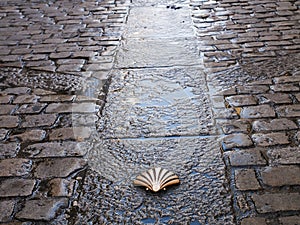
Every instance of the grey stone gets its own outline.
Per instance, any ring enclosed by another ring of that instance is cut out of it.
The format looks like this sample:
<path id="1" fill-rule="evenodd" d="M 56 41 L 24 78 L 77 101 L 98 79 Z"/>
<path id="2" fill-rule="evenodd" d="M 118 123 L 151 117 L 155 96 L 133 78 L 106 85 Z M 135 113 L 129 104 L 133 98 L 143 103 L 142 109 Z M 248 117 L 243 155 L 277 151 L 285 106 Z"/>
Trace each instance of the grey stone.
<path id="1" fill-rule="evenodd" d="M 253 145 L 253 143 L 249 136 L 245 134 L 241 133 L 235 133 L 237 134 L 233 134 L 227 135 L 225 136 L 222 141 L 222 145 L 224 150 L 228 150 L 233 148 L 244 147 L 248 147 Z"/>
<path id="2" fill-rule="evenodd" d="M 22 176 L 27 174 L 31 171 L 32 161 L 28 159 L 16 158 L 12 159 L 6 159 L 0 160 L 0 177 L 17 176 Z"/>
<path id="3" fill-rule="evenodd" d="M 3 128 L 14 128 L 18 126 L 19 122 L 19 118 L 16 116 L 0 116 L 0 127 Z"/>
<path id="4" fill-rule="evenodd" d="M 229 157 L 230 162 L 231 166 L 241 166 L 260 165 L 266 165 L 267 163 L 263 156 L 262 157 L 262 153 L 259 148 L 255 148 L 251 149 L 239 150 L 229 152 L 225 152 L 224 154 Z"/>
<path id="5" fill-rule="evenodd" d="M 40 102 L 72 102 L 74 100 L 76 96 L 74 95 L 46 95 L 48 96 L 43 96 L 40 100 Z"/>
<path id="6" fill-rule="evenodd" d="M 92 113 L 97 111 L 97 106 L 93 103 L 53 103 L 49 105 L 46 110 L 46 113 Z"/>
<path id="7" fill-rule="evenodd" d="M 15 104 L 21 104 L 32 103 L 36 103 L 38 101 L 40 97 L 35 95 L 21 95 L 17 97 L 13 102 Z"/>
<path id="8" fill-rule="evenodd" d="M 264 134 L 260 133 L 254 134 L 252 136 L 253 141 L 258 145 L 256 146 L 261 146 L 263 147 L 277 145 L 289 144 L 290 142 L 288 137 L 286 133 L 280 132 L 275 133 Z"/>
<path id="9" fill-rule="evenodd" d="M 260 104 L 271 103 L 281 104 L 284 103 L 292 103 L 292 99 L 290 97 L 287 93 L 274 93 L 270 94 L 262 94 L 257 96 L 258 99 Z"/>
<path id="10" fill-rule="evenodd" d="M 28 154 L 29 157 L 39 158 L 52 157 L 59 157 L 80 156 L 84 156 L 91 147 L 91 143 L 81 142 L 83 143 L 73 142 L 68 141 L 66 142 L 53 142 L 39 143 L 30 145 L 23 150 L 24 153 Z"/>
<path id="11" fill-rule="evenodd" d="M 15 139 L 20 140 L 24 142 L 37 141 L 42 141 L 46 136 L 46 131 L 44 130 L 34 129 L 36 130 L 28 130 L 22 133 L 13 135 L 9 138 L 13 140 Z"/>
<path id="12" fill-rule="evenodd" d="M 21 105 L 19 109 L 16 112 L 16 114 L 37 114 L 41 112 L 47 105 L 48 104 L 36 103 L 34 104 L 27 104 Z"/>
<path id="13" fill-rule="evenodd" d="M 6 222 L 10 221 L 10 217 L 12 216 L 15 204 L 15 201 L 11 200 L 1 200 L 0 203 L 0 222 Z"/>
<path id="14" fill-rule="evenodd" d="M 64 178 L 75 172 L 80 169 L 81 169 L 86 165 L 86 161 L 82 159 L 78 158 L 58 158 L 56 159 L 49 159 L 45 161 L 40 162 L 36 168 L 34 172 L 34 176 L 38 178 L 44 179 L 45 178 L 55 178 L 55 177 L 59 178 Z"/>
<path id="15" fill-rule="evenodd" d="M 27 94 L 31 92 L 31 89 L 27 87 L 18 87 L 14 88 L 8 88 L 3 91 L 3 93 L 8 94 L 13 94 L 18 95 L 23 94 Z"/>
<path id="16" fill-rule="evenodd" d="M 237 169 L 239 170 L 235 170 L 235 182 L 237 189 L 245 191 L 246 190 L 256 190 L 261 189 L 261 188 L 255 174 L 255 171 L 252 169 Z"/>
<path id="17" fill-rule="evenodd" d="M 14 178 L 12 179 L 7 179 L 0 181 L 0 197 L 9 197 L 24 196 L 28 196 L 32 194 L 36 182 L 35 180 L 18 178 Z"/>
<path id="18" fill-rule="evenodd" d="M 0 129 L 0 141 L 4 140 L 9 131 L 10 130 L 4 129 Z"/>
<path id="19" fill-rule="evenodd" d="M 0 158 L 4 157 L 6 158 L 10 158 L 16 156 L 16 155 L 20 148 L 20 145 L 17 143 L 0 143 L 0 151 L 1 153 Z"/>
<path id="20" fill-rule="evenodd" d="M 262 181 L 267 185 L 271 186 L 275 186 L 280 187 L 278 186 L 293 185 L 300 185 L 300 168 L 297 166 L 281 166 L 279 167 L 267 167 L 261 170 Z"/>
<path id="21" fill-rule="evenodd" d="M 266 220 L 265 218 L 261 217 L 253 217 L 249 218 L 245 218 L 241 221 L 241 225 L 267 225 Z"/>
<path id="22" fill-rule="evenodd" d="M 237 119 L 239 120 L 234 120 L 226 121 L 225 124 L 222 124 L 222 129 L 225 134 L 239 133 L 240 132 L 245 133 L 249 133 L 249 132 L 251 129 L 250 121 L 242 119 Z"/>
<path id="23" fill-rule="evenodd" d="M 277 112 L 280 117 L 299 117 L 300 115 L 300 104 L 295 104 L 297 105 L 290 105 L 278 106 L 276 109 Z"/>
<path id="24" fill-rule="evenodd" d="M 288 164 L 299 164 L 300 162 L 300 155 L 299 148 L 297 147 L 286 147 L 284 148 L 273 148 L 269 149 L 266 153 L 269 159 L 270 163 L 275 164 L 281 164 L 285 165 Z"/>
<path id="25" fill-rule="evenodd" d="M 260 120 L 254 121 L 252 126 L 254 131 L 258 132 L 263 131 L 278 131 L 282 130 L 282 131 L 286 130 L 290 130 L 297 129 L 298 128 L 296 124 L 291 120 L 285 119 L 287 118 L 283 118 L 281 119 L 264 120 Z"/>
<path id="26" fill-rule="evenodd" d="M 267 105 L 259 105 L 257 106 L 253 106 L 243 107 L 243 108 L 240 115 L 242 119 L 243 118 L 265 118 L 265 117 L 269 118 L 275 117 L 275 112 L 273 108 L 271 106 Z"/>
<path id="27" fill-rule="evenodd" d="M 1 105 L 0 110 L 0 115 L 8 115 L 12 113 L 16 108 L 16 105 Z"/>
<path id="28" fill-rule="evenodd" d="M 300 198 L 300 194 L 298 193 L 270 193 L 266 194 L 253 194 L 252 198 L 254 202 L 256 208 L 259 213 L 271 213 L 283 211 L 300 210 L 300 204 L 299 206 Z"/>
<path id="29" fill-rule="evenodd" d="M 11 95 L 3 95 L 3 97 L 0 93 L 0 104 L 6 104 L 10 103 L 13 98 L 13 96 Z"/>
<path id="30" fill-rule="evenodd" d="M 40 220 L 49 221 L 55 217 L 57 213 L 57 211 L 61 208 L 66 208 L 68 204 L 68 202 L 66 198 L 60 198 L 56 199 L 48 198 L 47 199 L 43 199 L 29 200 L 25 202 L 25 206 L 16 214 L 16 218 L 20 219 L 33 220 Z"/>
<path id="31" fill-rule="evenodd" d="M 75 180 L 72 180 L 57 178 L 50 180 L 49 183 L 50 189 L 49 194 L 50 196 L 55 197 L 70 197 L 72 196 L 75 183 Z"/>
<path id="32" fill-rule="evenodd" d="M 226 97 L 226 100 L 229 104 L 230 105 L 234 107 L 241 106 L 243 106 L 256 105 L 257 103 L 254 97 L 250 95 L 234 95 L 236 96 L 232 96 Z"/>
<path id="33" fill-rule="evenodd" d="M 21 123 L 21 127 L 27 127 L 25 128 L 32 127 L 36 127 L 51 126 L 54 124 L 58 116 L 59 115 L 53 114 L 42 114 L 40 115 L 29 115 L 24 117 L 24 121 Z"/>
<path id="34" fill-rule="evenodd" d="M 72 140 L 83 141 L 91 136 L 92 132 L 92 128 L 88 127 L 72 127 L 68 128 L 60 128 L 51 130 L 50 135 L 49 133 L 49 138 L 51 141 L 56 140 Z"/>
<path id="35" fill-rule="evenodd" d="M 280 223 L 283 225 L 296 225 L 298 224 L 300 220 L 300 216 L 286 216 L 288 217 L 283 217 L 279 218 Z"/>

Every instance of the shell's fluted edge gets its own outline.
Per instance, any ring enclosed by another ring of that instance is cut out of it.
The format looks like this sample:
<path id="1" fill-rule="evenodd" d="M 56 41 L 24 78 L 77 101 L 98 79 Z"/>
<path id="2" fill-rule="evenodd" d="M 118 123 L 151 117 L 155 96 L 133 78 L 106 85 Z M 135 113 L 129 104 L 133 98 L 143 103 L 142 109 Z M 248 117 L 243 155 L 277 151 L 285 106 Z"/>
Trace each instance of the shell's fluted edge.
<path id="1" fill-rule="evenodd" d="M 168 186 L 181 183 L 180 182 L 179 177 L 172 172 L 162 168 L 158 167 L 158 168 L 149 169 L 148 171 L 144 172 L 137 176 L 135 180 L 133 181 L 134 185 L 141 186 L 143 186 L 152 191 L 157 192 L 163 189 Z"/>

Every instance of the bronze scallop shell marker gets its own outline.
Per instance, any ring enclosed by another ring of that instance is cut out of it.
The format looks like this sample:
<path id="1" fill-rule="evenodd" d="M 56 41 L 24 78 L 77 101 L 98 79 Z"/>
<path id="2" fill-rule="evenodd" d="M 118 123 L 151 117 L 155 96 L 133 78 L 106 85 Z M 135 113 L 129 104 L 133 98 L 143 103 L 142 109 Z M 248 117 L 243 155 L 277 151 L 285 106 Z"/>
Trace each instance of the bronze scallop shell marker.
<path id="1" fill-rule="evenodd" d="M 133 181 L 134 185 L 141 186 L 145 186 L 146 190 L 150 190 L 154 192 L 159 192 L 157 191 L 164 189 L 165 191 L 165 187 L 175 184 L 179 184 L 180 182 L 179 177 L 172 172 L 165 169 L 159 168 L 154 168 L 144 172 L 137 176 L 135 180 Z"/>

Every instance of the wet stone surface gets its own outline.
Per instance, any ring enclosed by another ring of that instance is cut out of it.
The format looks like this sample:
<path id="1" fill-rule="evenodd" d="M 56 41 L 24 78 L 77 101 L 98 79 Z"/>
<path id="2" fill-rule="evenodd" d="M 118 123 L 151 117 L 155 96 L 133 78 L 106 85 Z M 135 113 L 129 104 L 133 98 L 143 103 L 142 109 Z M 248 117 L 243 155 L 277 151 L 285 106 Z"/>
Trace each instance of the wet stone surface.
<path id="1" fill-rule="evenodd" d="M 79 202 L 80 211 L 75 224 L 84 224 L 91 220 L 93 224 L 110 223 L 116 223 L 121 224 L 125 223 L 144 224 L 149 221 L 154 224 L 188 224 L 195 220 L 202 224 L 232 224 L 232 216 L 230 206 L 230 195 L 224 187 L 226 182 L 224 167 L 218 145 L 213 138 L 183 138 L 159 139 L 104 140 L 100 142 L 90 154 L 89 159 L 92 170 L 88 171 L 81 198 Z M 133 186 L 132 181 L 139 173 L 156 166 L 160 166 L 172 170 L 180 177 L 181 182 L 179 186 L 170 187 L 165 191 L 154 194 L 148 192 L 143 188 Z"/>
<path id="2" fill-rule="evenodd" d="M 145 137 L 162 136 L 185 135 L 195 135 L 212 133 L 214 129 L 210 109 L 210 105 L 208 97 L 206 93 L 207 89 L 204 85 L 204 80 L 203 75 L 198 68 L 191 68 L 187 69 L 179 68 L 171 69 L 158 69 L 136 70 L 121 71 L 116 74 L 110 87 L 103 117 L 100 120 L 100 127 L 104 128 L 102 135 L 105 137 Z M 119 116 L 124 114 L 124 118 Z"/>

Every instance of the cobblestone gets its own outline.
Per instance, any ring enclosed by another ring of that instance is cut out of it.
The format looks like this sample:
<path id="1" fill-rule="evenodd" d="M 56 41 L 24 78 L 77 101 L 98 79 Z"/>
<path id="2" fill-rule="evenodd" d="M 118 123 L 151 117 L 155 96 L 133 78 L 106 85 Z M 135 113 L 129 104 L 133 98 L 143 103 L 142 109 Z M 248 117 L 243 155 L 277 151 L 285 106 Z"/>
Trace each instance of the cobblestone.
<path id="1" fill-rule="evenodd" d="M 58 177 L 63 178 L 67 177 L 72 173 L 76 172 L 78 170 L 83 168 L 86 164 L 85 160 L 76 158 L 59 158 L 57 159 L 49 159 L 38 164 L 34 172 L 34 176 L 38 178 L 51 178 Z"/>
<path id="2" fill-rule="evenodd" d="M 56 216 L 57 211 L 61 208 L 66 208 L 67 206 L 67 198 L 55 199 L 48 198 L 46 199 L 30 200 L 26 201 L 24 208 L 23 208 L 16 214 L 16 218 L 20 219 L 35 220 L 41 220 L 48 221 L 52 219 Z"/>
<path id="3" fill-rule="evenodd" d="M 32 165 L 32 161 L 28 159 L 14 158 L 12 159 L 6 159 L 0 160 L 0 177 L 20 176 L 27 175 L 31 170 Z"/>
<path id="4" fill-rule="evenodd" d="M 300 202 L 300 197 L 299 193 L 295 193 L 281 194 L 273 193 L 275 194 L 254 194 L 252 197 L 253 200 L 256 208 L 259 213 L 277 212 L 280 211 L 298 210 L 300 209 L 299 200 Z"/>
<path id="5" fill-rule="evenodd" d="M 10 200 L 3 200 L 5 201 L 0 201 L 0 222 L 8 222 L 10 220 L 10 216 L 12 215 L 14 209 L 15 203 L 14 201 Z"/>
<path id="6" fill-rule="evenodd" d="M 239 170 L 235 170 L 235 179 L 237 189 L 242 190 L 256 190 L 260 189 L 260 186 L 258 181 L 256 178 L 255 171 L 252 169 L 243 169 Z"/>
<path id="7" fill-rule="evenodd" d="M 253 141 L 258 145 L 256 146 L 263 146 L 263 147 L 275 145 L 280 145 L 289 144 L 290 142 L 286 133 L 285 133 L 277 132 L 279 133 L 261 134 L 262 133 L 253 134 L 252 137 Z"/>
<path id="8" fill-rule="evenodd" d="M 278 167 L 267 167 L 262 170 L 261 171 L 262 180 L 264 184 L 271 186 L 278 186 L 276 187 L 287 185 L 291 186 L 294 185 L 299 185 L 300 183 L 300 168 L 297 166 L 282 166 Z"/>
<path id="9" fill-rule="evenodd" d="M 35 180 L 26 179 L 16 178 L 12 178 L 14 179 L 10 179 L 2 180 L 0 183 L 0 197 L 7 197 L 24 196 L 28 196 L 32 194 L 34 186 L 35 186 L 36 182 Z"/>

